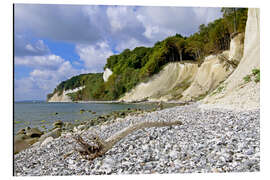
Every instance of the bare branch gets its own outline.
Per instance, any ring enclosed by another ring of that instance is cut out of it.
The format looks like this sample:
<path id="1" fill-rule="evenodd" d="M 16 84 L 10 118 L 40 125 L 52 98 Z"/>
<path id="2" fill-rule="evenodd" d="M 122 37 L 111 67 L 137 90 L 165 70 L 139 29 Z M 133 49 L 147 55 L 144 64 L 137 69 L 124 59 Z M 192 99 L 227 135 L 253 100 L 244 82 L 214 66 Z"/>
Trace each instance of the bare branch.
<path id="1" fill-rule="evenodd" d="M 105 141 L 97 135 L 93 135 L 92 141 L 91 144 L 87 143 L 80 135 L 75 135 L 73 138 L 78 144 L 81 148 L 82 149 L 74 149 L 84 158 L 90 160 L 92 160 L 98 157 L 102 156 L 109 150 L 118 142 L 126 136 L 137 130 L 145 128 L 156 127 L 160 127 L 178 125 L 182 125 L 182 122 L 178 121 L 174 121 L 172 122 L 144 122 L 132 125 L 118 132 L 111 137 L 109 138 Z"/>

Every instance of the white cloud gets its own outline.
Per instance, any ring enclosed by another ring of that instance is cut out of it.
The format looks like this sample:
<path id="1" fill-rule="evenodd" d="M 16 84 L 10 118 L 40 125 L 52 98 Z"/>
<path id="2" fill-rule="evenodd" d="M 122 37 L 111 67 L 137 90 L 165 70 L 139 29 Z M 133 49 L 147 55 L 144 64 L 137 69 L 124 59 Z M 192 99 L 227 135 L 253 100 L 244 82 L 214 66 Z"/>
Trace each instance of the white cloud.
<path id="1" fill-rule="evenodd" d="M 110 23 L 112 32 L 120 31 L 124 29 L 125 28 L 127 28 L 133 24 L 130 23 L 133 23 L 134 25 L 135 14 L 132 10 L 132 9 L 125 6 L 116 6 L 112 7 L 108 7 L 106 12 L 108 17 L 110 21 L 109 21 Z"/>
<path id="2" fill-rule="evenodd" d="M 71 65 L 69 61 L 65 61 L 55 70 L 50 70 L 46 69 L 42 70 L 40 69 L 35 69 L 30 73 L 30 77 L 29 78 L 36 84 L 39 89 L 46 90 L 51 90 L 55 88 L 60 82 L 69 78 L 73 76 L 81 73 L 81 71 L 79 70 L 74 69 Z"/>
<path id="3" fill-rule="evenodd" d="M 134 38 L 130 38 L 129 40 L 125 41 L 118 42 L 120 43 L 118 44 L 117 45 L 115 49 L 119 52 L 121 52 L 125 49 L 129 49 L 132 50 L 137 47 L 142 46 L 150 46 L 150 44 L 148 43 L 143 43 Z"/>
<path id="4" fill-rule="evenodd" d="M 103 67 L 106 63 L 106 59 L 113 54 L 112 49 L 111 51 L 110 47 L 107 42 L 100 42 L 95 45 L 77 45 L 76 47 L 76 51 L 80 57 L 80 61 L 81 59 L 84 63 L 86 69 L 90 71 L 88 72 L 101 72 L 103 71 Z"/>
<path id="5" fill-rule="evenodd" d="M 212 21 L 213 21 L 219 17 L 219 18 L 222 17 L 222 13 L 220 8 L 211 8 L 200 7 L 196 8 L 193 8 L 193 12 L 196 14 L 196 18 L 197 18 L 200 24 L 198 25 L 203 24 L 207 24 Z"/>
<path id="6" fill-rule="evenodd" d="M 93 43 L 97 41 L 101 37 L 98 29 L 96 25 L 89 20 L 91 20 L 87 14 L 83 13 L 83 6 L 75 5 L 61 5 L 53 4 L 55 5 L 43 4 L 15 4 L 15 33 L 22 32 L 30 32 L 38 37 L 47 38 L 53 40 L 69 42 L 82 43 Z"/>
<path id="7" fill-rule="evenodd" d="M 48 55 L 42 56 L 31 56 L 15 57 L 15 65 L 20 65 L 30 67 L 39 68 L 43 68 L 54 69 L 61 65 L 65 60 L 63 59 L 59 56 L 52 54 Z"/>
<path id="8" fill-rule="evenodd" d="M 189 35 L 197 31 L 200 24 L 206 23 L 222 16 L 221 15 L 220 8 L 210 8 L 164 7 L 159 7 L 141 6 L 137 7 L 133 6 L 100 6 L 62 5 L 43 5 L 15 4 L 15 34 L 22 32 L 33 32 L 34 35 L 40 38 L 47 38 L 56 41 L 72 42 L 78 45 L 82 44 L 95 46 L 99 42 L 108 41 L 117 45 L 126 42 L 135 40 L 142 45 L 146 44 L 153 45 L 156 41 L 160 41 L 168 36 L 178 33 L 185 35 Z M 29 45 L 28 49 L 32 49 Z"/>
<path id="9" fill-rule="evenodd" d="M 197 31 L 200 24 L 207 23 L 212 20 L 221 17 L 220 8 L 199 8 L 167 7 L 143 7 L 138 9 L 137 19 L 142 22 L 146 30 L 145 29 L 144 35 L 149 39 L 153 41 L 161 40 L 170 35 L 174 35 L 177 33 L 179 33 L 186 36 L 191 34 Z"/>
<path id="10" fill-rule="evenodd" d="M 26 39 L 22 36 L 17 34 L 15 34 L 15 52 L 15 56 L 39 56 L 49 54 L 50 52 L 49 47 L 44 44 L 43 40 L 38 40 L 33 43 Z"/>
<path id="11" fill-rule="evenodd" d="M 15 86 L 14 88 L 15 94 L 15 99 L 16 101 L 25 100 L 32 100 L 37 99 L 35 100 L 41 99 L 45 99 L 43 92 L 39 89 L 35 88 L 34 84 L 36 84 L 29 78 L 24 78 L 17 80 L 16 78 L 14 81 Z"/>
<path id="12" fill-rule="evenodd" d="M 72 66 L 70 62 L 65 60 L 58 56 L 54 55 L 48 56 L 30 57 L 35 59 L 29 64 L 29 58 L 26 62 L 27 66 L 35 67 L 30 73 L 28 77 L 23 78 L 19 79 L 15 79 L 15 100 L 39 99 L 45 100 L 47 94 L 52 92 L 55 87 L 61 82 L 70 78 L 73 76 L 83 73 L 87 73 L 86 69 L 76 69 Z M 58 62 L 54 66 L 54 68 L 50 65 L 54 62 Z M 49 64 L 44 62 L 49 59 L 50 60 Z M 40 64 L 37 66 L 33 66 L 33 63 Z"/>

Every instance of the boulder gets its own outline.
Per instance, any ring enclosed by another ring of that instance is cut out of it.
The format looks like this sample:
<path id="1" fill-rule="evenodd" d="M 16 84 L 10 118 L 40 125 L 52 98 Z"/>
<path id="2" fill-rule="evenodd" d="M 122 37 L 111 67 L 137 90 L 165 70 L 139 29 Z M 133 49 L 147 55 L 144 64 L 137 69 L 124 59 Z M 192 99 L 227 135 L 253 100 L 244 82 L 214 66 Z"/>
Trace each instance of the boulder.
<path id="1" fill-rule="evenodd" d="M 85 129 L 85 125 L 80 125 L 76 128 L 81 131 Z"/>
<path id="2" fill-rule="evenodd" d="M 53 123 L 53 124 L 55 128 L 62 128 L 62 127 L 64 123 L 60 120 L 56 121 Z"/>
<path id="3" fill-rule="evenodd" d="M 73 128 L 73 127 L 72 123 L 68 122 L 67 122 L 65 123 L 64 124 L 64 129 L 67 130 L 72 130 Z"/>
<path id="4" fill-rule="evenodd" d="M 48 137 L 57 138 L 60 136 L 61 136 L 61 128 L 57 128 L 52 131 L 45 134 L 40 137 L 39 141 L 42 142 Z"/>
<path id="5" fill-rule="evenodd" d="M 29 131 L 31 128 L 32 127 L 27 127 L 26 126 L 25 131 Z"/>
<path id="6" fill-rule="evenodd" d="M 50 136 L 46 138 L 41 144 L 41 146 L 43 146 L 47 145 L 47 143 L 51 142 L 54 138 Z"/>
<path id="7" fill-rule="evenodd" d="M 38 141 L 38 140 L 37 136 L 36 138 L 31 138 L 28 136 L 24 134 L 18 134 L 20 135 L 16 135 L 14 138 L 14 152 L 15 154 L 29 147 L 33 144 Z"/>
<path id="8" fill-rule="evenodd" d="M 26 130 L 23 128 L 24 129 L 20 129 L 16 134 L 17 135 L 22 134 L 26 134 Z"/>
<path id="9" fill-rule="evenodd" d="M 84 113 L 85 111 L 85 109 L 80 109 L 80 113 Z"/>
<path id="10" fill-rule="evenodd" d="M 26 134 L 27 136 L 32 138 L 39 137 L 44 134 L 43 133 L 42 131 L 41 131 L 37 128 L 31 128 L 27 130 L 26 129 Z"/>
<path id="11" fill-rule="evenodd" d="M 14 142 L 21 141 L 26 139 L 30 139 L 29 138 L 27 135 L 23 134 L 19 134 L 14 137 Z"/>

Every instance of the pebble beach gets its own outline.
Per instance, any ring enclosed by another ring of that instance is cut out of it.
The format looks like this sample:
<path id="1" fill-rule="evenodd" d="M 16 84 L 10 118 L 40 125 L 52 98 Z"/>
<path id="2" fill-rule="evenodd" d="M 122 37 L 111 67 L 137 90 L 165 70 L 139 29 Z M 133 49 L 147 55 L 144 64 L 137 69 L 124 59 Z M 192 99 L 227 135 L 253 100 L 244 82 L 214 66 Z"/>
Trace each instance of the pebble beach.
<path id="1" fill-rule="evenodd" d="M 35 176 L 89 175 L 132 174 L 154 174 L 178 173 L 241 172 L 253 172 L 260 171 L 260 110 L 258 109 L 247 111 L 237 111 L 221 109 L 201 109 L 196 102 L 195 104 L 180 106 L 153 112 L 143 114 L 136 116 L 129 116 L 85 129 L 83 127 L 75 128 L 73 132 L 65 132 L 59 137 L 44 143 L 37 143 L 13 156 L 14 157 L 14 176 Z M 183 124 L 178 126 L 158 127 L 146 128 L 138 130 L 128 135 L 120 141 L 110 150 L 103 156 L 90 161 L 84 159 L 76 152 L 64 159 L 64 155 L 73 150 L 77 145 L 72 136 L 79 133 L 85 141 L 92 132 L 96 133 L 105 140 L 117 132 L 130 125 L 145 121 L 175 121 L 180 120 Z"/>

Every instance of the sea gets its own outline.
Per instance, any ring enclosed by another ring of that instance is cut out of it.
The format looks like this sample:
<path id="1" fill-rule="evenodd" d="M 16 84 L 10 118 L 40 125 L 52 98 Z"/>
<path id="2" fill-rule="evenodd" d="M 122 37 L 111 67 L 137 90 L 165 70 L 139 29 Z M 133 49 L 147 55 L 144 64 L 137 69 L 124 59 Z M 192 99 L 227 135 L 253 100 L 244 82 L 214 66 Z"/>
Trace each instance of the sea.
<path id="1" fill-rule="evenodd" d="M 114 111 L 126 110 L 129 108 L 138 108 L 146 110 L 154 109 L 155 105 L 153 104 L 137 104 L 115 103 L 63 103 L 65 102 L 57 103 L 51 103 L 40 101 L 25 101 L 23 102 L 14 102 L 14 115 L 13 121 L 14 125 L 13 132 L 15 134 L 21 129 L 27 127 L 32 127 L 30 128 L 36 127 L 43 131 L 53 128 L 53 122 L 60 120 L 64 122 L 79 123 L 77 122 L 88 120 L 101 115 L 108 114 Z M 85 112 L 83 114 L 79 111 L 84 108 Z M 89 112 L 90 109 L 92 112 Z M 95 114 L 91 113 L 95 112 Z"/>

